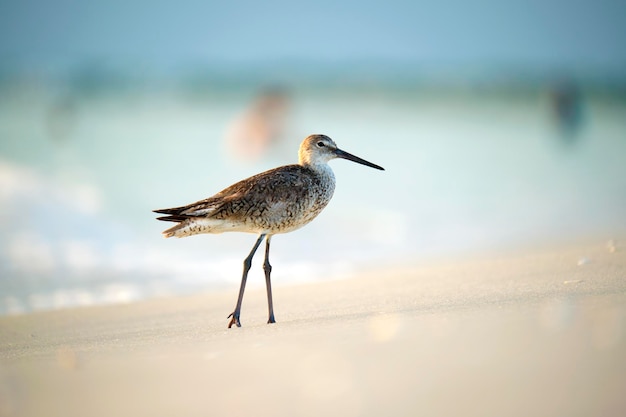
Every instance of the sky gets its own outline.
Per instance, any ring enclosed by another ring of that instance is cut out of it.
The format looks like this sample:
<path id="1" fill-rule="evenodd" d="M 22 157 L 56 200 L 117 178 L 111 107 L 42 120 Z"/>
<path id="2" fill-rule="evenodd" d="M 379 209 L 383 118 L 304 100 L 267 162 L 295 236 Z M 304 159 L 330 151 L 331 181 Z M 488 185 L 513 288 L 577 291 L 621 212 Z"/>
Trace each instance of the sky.
<path id="1" fill-rule="evenodd" d="M 390 1 L 371 2 L 349 0 L 340 2 L 323 0 L 312 2 L 276 1 L 193 1 L 157 2 L 148 0 L 93 2 L 74 0 L 0 0 L 0 62 L 13 67 L 45 71 L 96 62 L 111 66 L 143 66 L 155 71 L 173 71 L 196 65 L 223 65 L 246 66 L 260 64 L 302 63 L 332 66 L 364 62 L 395 66 L 409 65 L 426 69 L 480 70 L 504 66 L 540 72 L 559 70 L 620 74 L 626 72 L 626 2 L 617 0 L 526 0 L 522 1 L 486 0 L 469 2 L 460 0 Z"/>

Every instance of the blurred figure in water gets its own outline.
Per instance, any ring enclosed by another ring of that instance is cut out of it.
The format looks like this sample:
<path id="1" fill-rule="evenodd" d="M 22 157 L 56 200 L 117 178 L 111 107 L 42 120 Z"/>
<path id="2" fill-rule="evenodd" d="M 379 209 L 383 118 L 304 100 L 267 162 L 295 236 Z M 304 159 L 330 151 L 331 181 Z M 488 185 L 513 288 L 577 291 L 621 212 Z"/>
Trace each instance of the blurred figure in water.
<path id="1" fill-rule="evenodd" d="M 69 141 L 74 131 L 77 120 L 77 107 L 75 98 L 70 94 L 65 94 L 56 98 L 48 108 L 45 117 L 45 129 L 48 136 L 55 144 L 63 145 Z"/>
<path id="2" fill-rule="evenodd" d="M 233 121 L 227 131 L 226 136 L 226 143 L 229 151 L 236 159 L 247 162 L 253 162 L 276 150 L 284 140 L 287 128 L 291 104 L 285 89 L 273 87 L 262 91 L 245 111 Z"/>
<path id="3" fill-rule="evenodd" d="M 566 143 L 571 144 L 577 140 L 583 120 L 582 109 L 582 98 L 578 88 L 572 81 L 566 80 L 562 80 L 554 85 L 551 90 L 551 102 L 554 119 L 560 134 L 561 139 Z"/>

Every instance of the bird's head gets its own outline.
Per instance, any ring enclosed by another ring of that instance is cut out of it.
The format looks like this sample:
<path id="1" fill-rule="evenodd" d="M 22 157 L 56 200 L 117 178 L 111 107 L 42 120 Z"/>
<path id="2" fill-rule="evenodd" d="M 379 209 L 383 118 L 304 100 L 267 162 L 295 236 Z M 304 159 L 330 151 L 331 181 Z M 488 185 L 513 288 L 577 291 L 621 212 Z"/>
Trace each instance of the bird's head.
<path id="1" fill-rule="evenodd" d="M 315 134 L 307 137 L 301 144 L 299 151 L 299 163 L 302 165 L 310 165 L 325 164 L 329 161 L 336 158 L 340 158 L 348 160 L 380 170 L 384 170 L 384 168 L 353 155 L 338 148 L 335 142 L 328 136 L 320 134 Z"/>

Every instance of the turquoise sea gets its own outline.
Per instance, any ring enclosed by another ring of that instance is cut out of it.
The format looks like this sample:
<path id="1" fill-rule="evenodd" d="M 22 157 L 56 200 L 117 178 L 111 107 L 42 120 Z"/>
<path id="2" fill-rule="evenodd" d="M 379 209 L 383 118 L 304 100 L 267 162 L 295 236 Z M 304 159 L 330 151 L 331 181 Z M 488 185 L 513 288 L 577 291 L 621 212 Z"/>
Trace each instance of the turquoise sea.
<path id="1" fill-rule="evenodd" d="M 0 314 L 11 314 L 81 305 L 124 302 L 153 297 L 238 286 L 242 262 L 256 239 L 248 234 L 201 235 L 179 240 L 163 239 L 159 233 L 169 225 L 155 220 L 152 209 L 182 205 L 208 197 L 236 181 L 271 167 L 297 162 L 298 143 L 311 132 L 331 135 L 340 148 L 385 167 L 384 173 L 343 160 L 331 161 L 338 182 L 333 201 L 313 223 L 298 231 L 272 239 L 273 280 L 278 285 L 345 277 L 365 269 L 380 271 L 383 280 L 387 268 L 440 258 L 595 238 L 601 245 L 626 233 L 626 99 L 623 94 L 582 87 L 566 101 L 566 113 L 559 113 L 556 92 L 544 87 L 482 87 L 465 84 L 435 85 L 366 82 L 281 86 L 279 107 L 259 116 L 271 119 L 270 128 L 255 126 L 265 86 L 167 83 L 158 87 L 81 86 L 33 80 L 0 85 Z M 255 260 L 249 284 L 262 285 L 261 255 Z"/>

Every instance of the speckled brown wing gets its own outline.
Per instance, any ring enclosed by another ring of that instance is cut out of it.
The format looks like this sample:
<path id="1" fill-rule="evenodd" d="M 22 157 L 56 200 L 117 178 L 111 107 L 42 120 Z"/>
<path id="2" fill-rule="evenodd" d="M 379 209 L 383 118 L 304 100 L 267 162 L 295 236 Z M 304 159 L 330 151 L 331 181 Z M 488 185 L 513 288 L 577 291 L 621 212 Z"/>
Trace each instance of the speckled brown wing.
<path id="1" fill-rule="evenodd" d="M 317 202 L 314 190 L 319 190 L 320 178 L 313 170 L 297 165 L 290 165 L 268 171 L 242 181 L 231 186 L 203 202 L 192 211 L 216 219 L 225 219 L 247 223 L 256 227 L 271 230 L 276 230 L 293 227 L 297 223 L 302 221 L 302 215 L 306 215 Z"/>
<path id="2" fill-rule="evenodd" d="M 277 227 L 279 223 L 286 221 L 290 222 L 300 220 L 296 214 L 306 212 L 303 206 L 312 207 L 315 203 L 315 197 L 311 193 L 320 186 L 320 178 L 314 171 L 299 165 L 288 165 L 264 172 L 236 183 L 219 192 L 213 196 L 188 205 L 169 209 L 158 210 L 157 212 L 170 215 L 161 220 L 180 221 L 200 217 L 260 223 L 259 226 Z"/>

